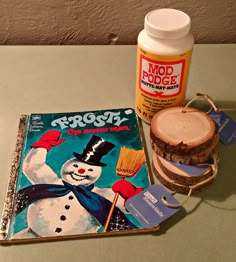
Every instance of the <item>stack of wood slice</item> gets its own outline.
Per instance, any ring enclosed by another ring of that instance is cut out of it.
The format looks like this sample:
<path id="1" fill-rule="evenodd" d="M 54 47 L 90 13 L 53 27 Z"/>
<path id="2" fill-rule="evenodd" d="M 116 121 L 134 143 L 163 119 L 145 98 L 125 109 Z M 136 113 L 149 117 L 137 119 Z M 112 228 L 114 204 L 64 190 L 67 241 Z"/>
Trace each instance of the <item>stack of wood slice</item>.
<path id="1" fill-rule="evenodd" d="M 216 131 L 215 124 L 211 118 L 206 113 L 194 108 L 188 107 L 177 106 L 175 107 L 166 108 L 156 113 L 151 122 L 150 135 L 151 145 L 154 152 L 153 159 L 153 167 L 160 182 L 172 190 L 182 193 L 187 193 L 190 187 L 198 184 L 200 185 L 193 190 L 198 191 L 204 188 L 212 182 L 211 176 L 214 175 L 209 163 L 212 158 L 217 159 L 217 148 L 219 140 L 219 136 Z M 206 163 L 209 168 L 206 167 L 202 173 L 194 176 L 185 172 L 174 163 L 182 164 L 192 166 Z"/>

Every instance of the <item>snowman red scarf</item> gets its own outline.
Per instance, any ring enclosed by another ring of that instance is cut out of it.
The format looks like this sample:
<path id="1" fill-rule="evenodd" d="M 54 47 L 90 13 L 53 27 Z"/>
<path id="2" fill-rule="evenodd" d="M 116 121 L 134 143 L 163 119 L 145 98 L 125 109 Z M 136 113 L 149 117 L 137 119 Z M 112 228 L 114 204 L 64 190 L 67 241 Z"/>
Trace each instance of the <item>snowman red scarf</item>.
<path id="1" fill-rule="evenodd" d="M 64 185 L 40 184 L 29 186 L 18 191 L 16 195 L 15 204 L 15 212 L 17 216 L 20 212 L 34 202 L 42 199 L 49 198 L 61 197 L 66 195 L 72 191 L 81 205 L 103 226 L 104 226 L 112 204 L 111 202 L 102 196 L 96 193 L 91 191 L 94 186 L 93 184 L 88 186 L 88 187 L 80 185 L 78 186 L 72 185 L 64 181 L 63 180 Z M 124 230 L 137 228 L 125 215 L 118 207 L 115 207 L 109 226 L 107 231 L 113 231 L 112 220 L 116 218 L 120 218 L 123 222 L 123 226 L 118 230 Z"/>

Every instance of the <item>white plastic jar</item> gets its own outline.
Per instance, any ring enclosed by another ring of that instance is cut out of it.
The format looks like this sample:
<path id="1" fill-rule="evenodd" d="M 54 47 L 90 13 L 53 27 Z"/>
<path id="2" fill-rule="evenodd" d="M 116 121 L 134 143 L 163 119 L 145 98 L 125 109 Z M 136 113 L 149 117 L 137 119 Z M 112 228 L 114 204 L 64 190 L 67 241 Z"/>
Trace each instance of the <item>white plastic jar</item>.
<path id="1" fill-rule="evenodd" d="M 191 57 L 194 43 L 194 38 L 190 32 L 191 20 L 189 16 L 183 12 L 175 9 L 164 8 L 152 11 L 145 16 L 144 30 L 141 31 L 138 36 L 137 58 L 136 101 L 136 112 L 144 121 L 149 122 L 157 111 L 163 108 L 171 106 L 182 105 L 184 104 Z"/>

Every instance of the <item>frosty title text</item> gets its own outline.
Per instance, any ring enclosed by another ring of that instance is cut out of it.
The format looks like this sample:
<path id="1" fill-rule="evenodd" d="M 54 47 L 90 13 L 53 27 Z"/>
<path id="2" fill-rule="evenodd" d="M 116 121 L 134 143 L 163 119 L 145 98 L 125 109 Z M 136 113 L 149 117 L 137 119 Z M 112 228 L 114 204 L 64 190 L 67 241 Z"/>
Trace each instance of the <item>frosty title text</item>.
<path id="1" fill-rule="evenodd" d="M 106 123 L 112 124 L 116 126 L 120 126 L 120 124 L 128 120 L 128 118 L 123 118 L 120 116 L 120 112 L 105 111 L 103 114 L 97 115 L 91 112 L 85 113 L 84 115 L 80 115 L 70 116 L 69 117 L 65 116 L 62 117 L 54 120 L 51 122 L 51 126 L 55 127 L 60 125 L 61 129 L 69 128 L 84 127 L 89 124 L 93 124 L 96 127 L 102 127 L 106 125 Z"/>

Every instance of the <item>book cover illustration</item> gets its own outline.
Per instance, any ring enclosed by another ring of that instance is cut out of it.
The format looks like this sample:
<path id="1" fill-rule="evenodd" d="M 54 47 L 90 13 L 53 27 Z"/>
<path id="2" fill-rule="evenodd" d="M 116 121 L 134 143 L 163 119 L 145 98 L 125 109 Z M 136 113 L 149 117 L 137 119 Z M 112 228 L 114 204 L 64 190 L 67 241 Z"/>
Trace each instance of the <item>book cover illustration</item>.
<path id="1" fill-rule="evenodd" d="M 139 124 L 134 109 L 130 108 L 108 110 L 66 113 L 44 114 L 32 114 L 27 117 L 19 164 L 15 180 L 15 192 L 12 196 L 12 206 L 4 209 L 1 224 L 1 240 L 14 240 L 35 239 L 76 236 L 97 235 L 106 231 L 113 232 L 144 230 L 135 218 L 125 210 L 124 202 L 151 184 L 144 152 L 143 143 Z M 7 213 L 9 217 L 3 217 Z M 12 192 L 13 185 L 10 186 Z"/>

